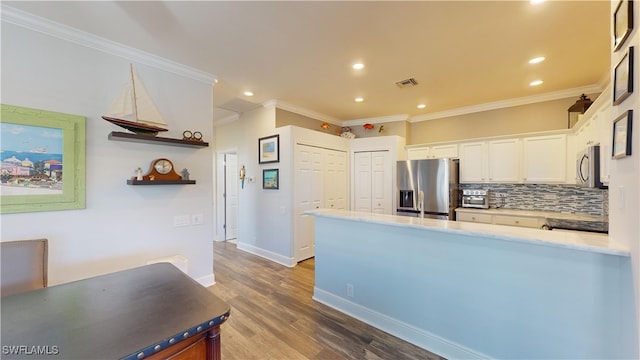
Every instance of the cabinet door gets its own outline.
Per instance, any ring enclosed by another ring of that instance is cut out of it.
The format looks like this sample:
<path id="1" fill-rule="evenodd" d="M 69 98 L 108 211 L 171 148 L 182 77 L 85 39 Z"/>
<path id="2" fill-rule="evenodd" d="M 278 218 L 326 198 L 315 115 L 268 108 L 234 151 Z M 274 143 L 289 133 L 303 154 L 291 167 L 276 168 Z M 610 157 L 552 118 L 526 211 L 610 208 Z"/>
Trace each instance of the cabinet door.
<path id="1" fill-rule="evenodd" d="M 562 183 L 566 182 L 566 135 L 551 135 L 547 136 L 529 137 L 523 139 L 523 181 L 529 183 Z"/>
<path id="2" fill-rule="evenodd" d="M 429 148 L 427 147 L 422 147 L 418 148 L 411 148 L 407 149 L 407 159 L 410 160 L 415 160 L 428 159 L 430 154 Z"/>
<path id="3" fill-rule="evenodd" d="M 448 145 L 440 145 L 432 146 L 430 153 L 430 158 L 434 159 L 437 158 L 459 158 L 458 149 L 458 144 L 450 144 Z"/>
<path id="4" fill-rule="evenodd" d="M 608 105 L 598 112 L 598 116 L 595 123 L 598 135 L 599 135 L 598 141 L 600 142 L 600 179 L 603 184 L 608 185 L 610 178 L 610 169 L 609 171 L 611 156 L 612 130 L 612 121 L 610 117 L 611 110 L 611 106 Z"/>
<path id="5" fill-rule="evenodd" d="M 485 142 L 479 142 L 477 143 L 464 143 L 459 145 L 460 152 L 459 175 L 461 183 L 470 183 L 485 182 Z"/>
<path id="6" fill-rule="evenodd" d="M 519 171 L 520 147 L 519 139 L 505 139 L 505 140 L 488 141 L 488 182 L 496 182 L 515 183 L 520 181 Z"/>

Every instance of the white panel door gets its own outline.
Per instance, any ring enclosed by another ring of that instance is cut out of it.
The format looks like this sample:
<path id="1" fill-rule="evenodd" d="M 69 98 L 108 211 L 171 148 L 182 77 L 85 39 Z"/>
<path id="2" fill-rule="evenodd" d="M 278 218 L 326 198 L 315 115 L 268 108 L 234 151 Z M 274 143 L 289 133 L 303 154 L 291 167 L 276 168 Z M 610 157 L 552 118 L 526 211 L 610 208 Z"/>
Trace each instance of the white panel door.
<path id="1" fill-rule="evenodd" d="M 354 195 L 355 203 L 354 209 L 357 211 L 372 212 L 372 179 L 371 152 L 358 152 L 354 154 L 354 166 L 355 170 L 354 187 Z"/>
<path id="2" fill-rule="evenodd" d="M 392 198 L 393 194 L 392 181 L 392 169 L 390 165 L 390 153 L 386 151 L 371 152 L 371 208 L 373 213 L 392 214 Z"/>
<path id="3" fill-rule="evenodd" d="M 305 211 L 324 207 L 324 153 L 322 149 L 297 144 L 295 152 L 295 211 L 296 216 L 294 226 L 295 260 L 298 262 L 314 256 L 314 224 L 313 217 L 304 213 Z"/>
<path id="4" fill-rule="evenodd" d="M 238 220 L 238 178 L 237 155 L 229 153 L 225 155 L 224 159 L 225 163 L 225 191 L 224 195 L 225 203 L 225 240 L 229 240 L 236 239 L 238 230 L 237 228 Z"/>
<path id="5" fill-rule="evenodd" d="M 330 150 L 326 150 L 326 175 L 325 180 L 326 202 L 326 206 L 333 209 L 346 209 L 347 185 L 347 169 L 346 162 L 347 156 L 346 152 Z"/>

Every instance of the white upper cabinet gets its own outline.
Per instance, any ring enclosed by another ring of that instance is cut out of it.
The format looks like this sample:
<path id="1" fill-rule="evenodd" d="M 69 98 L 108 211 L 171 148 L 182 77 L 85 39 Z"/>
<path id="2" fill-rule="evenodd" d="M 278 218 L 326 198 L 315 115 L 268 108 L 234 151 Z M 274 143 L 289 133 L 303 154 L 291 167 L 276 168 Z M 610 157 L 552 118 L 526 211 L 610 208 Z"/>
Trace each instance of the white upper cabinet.
<path id="1" fill-rule="evenodd" d="M 523 138 L 523 155 L 522 159 L 523 175 L 522 180 L 527 183 L 563 183 L 567 182 L 567 171 L 566 164 L 567 158 L 566 143 L 566 135 L 563 134 L 559 135 L 554 135 L 530 137 Z"/>
<path id="2" fill-rule="evenodd" d="M 521 148 L 519 139 L 503 139 L 503 140 L 488 141 L 488 182 L 505 183 L 515 183 L 520 182 L 520 164 Z"/>
<path id="3" fill-rule="evenodd" d="M 409 148 L 407 150 L 407 159 L 410 160 L 433 159 L 442 158 L 459 158 L 458 144 L 447 144 L 445 145 L 441 145 L 425 146 Z"/>
<path id="4" fill-rule="evenodd" d="M 461 183 L 472 183 L 485 182 L 486 144 L 485 142 L 475 142 L 473 143 L 462 143 L 459 147 L 460 152 L 459 175 L 459 179 Z"/>

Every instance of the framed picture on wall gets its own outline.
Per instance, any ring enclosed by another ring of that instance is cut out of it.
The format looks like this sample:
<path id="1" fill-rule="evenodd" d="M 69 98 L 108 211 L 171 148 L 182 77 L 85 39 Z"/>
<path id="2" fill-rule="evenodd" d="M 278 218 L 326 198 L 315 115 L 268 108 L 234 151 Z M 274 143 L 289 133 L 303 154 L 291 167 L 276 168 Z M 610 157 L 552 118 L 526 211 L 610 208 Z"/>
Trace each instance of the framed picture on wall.
<path id="1" fill-rule="evenodd" d="M 614 13 L 613 25 L 614 51 L 619 50 L 631 33 L 634 27 L 633 20 L 633 0 L 620 0 Z"/>
<path id="2" fill-rule="evenodd" d="M 634 71 L 633 67 L 634 59 L 634 46 L 629 47 L 628 51 L 616 66 L 614 70 L 613 93 L 613 105 L 617 105 L 623 102 L 633 91 L 633 81 Z"/>
<path id="3" fill-rule="evenodd" d="M 263 172 L 263 189 L 279 189 L 279 170 L 277 169 L 264 169 Z"/>
<path id="4" fill-rule="evenodd" d="M 279 162 L 279 135 L 273 135 L 271 136 L 259 138 L 259 146 L 258 144 L 259 152 L 259 163 L 262 164 L 271 163 L 275 163 Z"/>
<path id="5" fill-rule="evenodd" d="M 624 113 L 614 120 L 613 125 L 612 157 L 613 159 L 617 159 L 631 155 L 632 144 L 631 140 L 632 130 L 632 117 L 633 111 L 629 110 Z"/>
<path id="6" fill-rule="evenodd" d="M 2 122 L 0 133 L 0 155 L 2 163 L 0 178 L 0 213 L 16 213 L 78 209 L 85 208 L 85 117 L 2 104 L 1 109 Z"/>

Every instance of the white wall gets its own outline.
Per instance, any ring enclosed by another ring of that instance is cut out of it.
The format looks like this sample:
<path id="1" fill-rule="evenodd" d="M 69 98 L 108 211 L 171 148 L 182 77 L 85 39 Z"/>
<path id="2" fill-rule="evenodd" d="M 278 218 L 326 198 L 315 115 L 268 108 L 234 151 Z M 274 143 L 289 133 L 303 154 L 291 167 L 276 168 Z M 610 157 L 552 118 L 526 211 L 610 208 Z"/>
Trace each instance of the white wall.
<path id="1" fill-rule="evenodd" d="M 621 49 L 611 54 L 612 77 L 612 84 L 614 76 L 614 69 L 630 46 L 635 46 L 634 59 L 634 92 L 622 103 L 612 108 L 611 117 L 611 122 L 629 109 L 633 110 L 632 138 L 632 148 L 631 155 L 621 159 L 611 160 L 610 165 L 611 177 L 609 187 L 609 234 L 611 238 L 629 248 L 632 254 L 633 280 L 635 296 L 635 325 L 637 330 L 640 325 L 640 224 L 638 220 L 640 216 L 640 97 L 640 47 L 640 31 L 637 23 L 640 18 L 640 3 L 634 2 L 634 30 Z M 613 14 L 619 3 L 617 0 L 611 0 L 611 13 Z M 640 354 L 640 340 L 637 341 L 638 354 Z"/>
<path id="2" fill-rule="evenodd" d="M 244 188 L 239 189 L 238 200 L 239 204 L 238 233 L 237 244 L 238 248 L 267 258 L 287 266 L 295 265 L 295 257 L 293 231 L 293 197 L 294 191 L 293 156 L 295 143 L 333 148 L 348 151 L 348 140 L 337 136 L 292 126 L 275 127 L 276 107 L 271 106 L 260 108 L 241 115 L 238 120 L 216 127 L 215 135 L 216 153 L 222 153 L 237 149 L 239 168 L 245 165 L 246 175 Z M 258 138 L 279 134 L 280 156 L 278 163 L 258 164 Z M 279 190 L 262 190 L 262 170 L 279 168 Z M 220 225 L 216 239 L 222 239 Z M 220 205 L 217 209 L 218 213 L 223 209 Z M 253 178 L 254 182 L 249 181 Z"/>
<path id="3" fill-rule="evenodd" d="M 40 238 L 49 238 L 49 284 L 53 285 L 145 264 L 149 260 L 174 255 L 182 255 L 189 260 L 189 275 L 207 286 L 213 283 L 212 147 L 200 149 L 111 141 L 106 138 L 111 131 L 125 131 L 100 118 L 128 79 L 130 60 L 3 21 L 2 26 L 2 103 L 85 116 L 86 122 L 86 209 L 78 210 L 2 215 L 1 241 Z M 212 84 L 135 62 L 134 66 L 170 128 L 165 137 L 180 138 L 184 129 L 202 131 L 204 141 L 212 140 Z M 146 170 L 153 159 L 161 157 L 171 158 L 178 170 L 187 168 L 198 184 L 185 186 L 127 186 L 126 181 L 139 165 Z M 204 225 L 173 227 L 174 215 L 204 214 Z M 158 64 L 165 60 L 156 58 Z"/>

